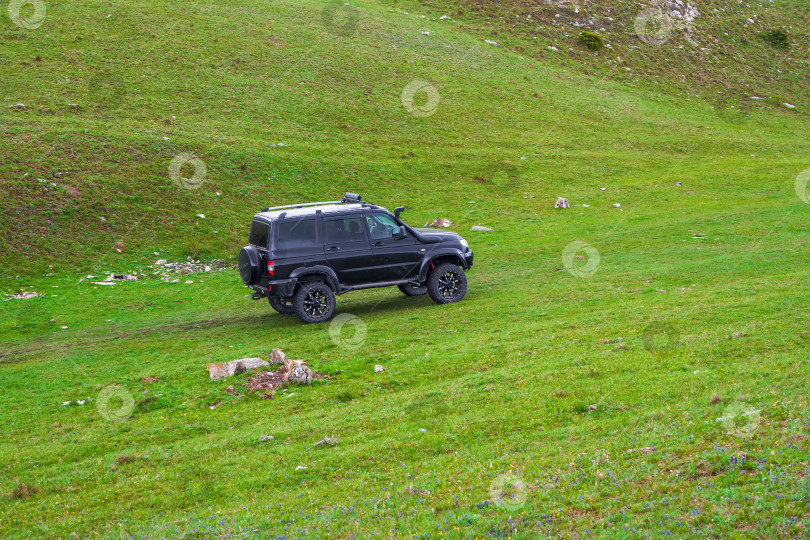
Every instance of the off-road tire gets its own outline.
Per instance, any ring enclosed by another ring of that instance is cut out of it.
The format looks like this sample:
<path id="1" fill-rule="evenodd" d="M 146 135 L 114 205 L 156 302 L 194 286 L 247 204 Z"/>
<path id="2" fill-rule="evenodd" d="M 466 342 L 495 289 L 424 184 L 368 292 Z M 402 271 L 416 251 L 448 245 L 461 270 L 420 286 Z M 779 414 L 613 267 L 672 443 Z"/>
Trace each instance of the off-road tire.
<path id="1" fill-rule="evenodd" d="M 260 272 L 259 255 L 255 247 L 249 245 L 241 249 L 239 254 L 238 261 L 240 277 L 245 284 L 249 286 L 254 285 L 259 282 L 261 276 Z"/>
<path id="2" fill-rule="evenodd" d="M 437 266 L 428 274 L 427 287 L 428 293 L 433 301 L 439 304 L 445 304 L 457 302 L 463 299 L 466 293 L 467 287 L 467 281 L 465 273 L 463 269 L 455 264 L 449 263 L 445 263 Z"/>
<path id="3" fill-rule="evenodd" d="M 331 288 L 322 282 L 313 282 L 302 285 L 296 292 L 293 298 L 293 306 L 295 313 L 303 323 L 312 324 L 326 322 L 330 320 L 335 311 L 336 301 L 335 295 Z"/>
<path id="4" fill-rule="evenodd" d="M 423 284 L 423 285 L 417 287 L 410 284 L 402 284 L 398 286 L 399 290 L 404 294 L 408 296 L 421 296 L 427 294 L 427 286 Z"/>
<path id="5" fill-rule="evenodd" d="M 281 314 L 294 314 L 295 312 L 293 298 L 286 298 L 274 297 L 270 296 L 268 299 L 270 306 L 276 311 Z"/>

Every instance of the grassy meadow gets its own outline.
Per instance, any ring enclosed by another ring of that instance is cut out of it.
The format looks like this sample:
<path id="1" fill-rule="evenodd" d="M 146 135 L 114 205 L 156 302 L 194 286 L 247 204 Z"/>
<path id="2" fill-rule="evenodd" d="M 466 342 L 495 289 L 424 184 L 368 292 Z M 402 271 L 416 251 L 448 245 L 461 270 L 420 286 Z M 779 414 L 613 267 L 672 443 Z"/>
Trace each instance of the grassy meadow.
<path id="1" fill-rule="evenodd" d="M 685 56 L 659 74 L 661 89 L 617 75 L 605 57 L 581 49 L 561 62 L 527 50 L 519 30 L 507 29 L 485 9 L 455 13 L 456 1 L 337 4 L 311 1 L 50 1 L 40 23 L 33 5 L 14 17 L 7 2 L 0 5 L 2 96 L 0 111 L 0 294 L 35 292 L 39 297 L 0 300 L 0 538 L 602 538 L 807 538 L 810 509 L 808 490 L 808 257 L 810 217 L 806 50 L 806 2 L 767 4 L 773 20 L 791 22 L 792 75 L 771 79 L 772 52 L 757 48 L 756 61 L 722 64 L 768 99 L 742 101 L 739 85 L 720 96 L 713 80 L 681 85 L 691 66 Z M 336 323 L 308 326 L 250 299 L 234 268 L 161 278 L 154 261 L 223 260 L 232 265 L 254 213 L 267 205 L 338 198 L 347 190 L 388 208 L 407 205 L 403 218 L 415 226 L 447 217 L 476 253 L 465 301 L 444 307 L 385 288 L 339 296 Z M 269 354 L 275 346 L 324 375 L 310 386 L 290 386 L 268 400 L 244 390 L 248 374 L 210 382 L 206 364 Z M 640 50 L 638 65 L 652 66 L 688 44 L 680 34 L 660 46 L 618 37 Z M 93 285 L 107 273 L 139 273 L 139 282 Z M 724 22 L 705 9 L 696 21 L 721 36 Z M 619 1 L 626 35 L 636 12 Z M 492 26 L 509 35 L 485 42 Z M 569 198 L 571 209 L 554 209 L 559 196 Z"/>

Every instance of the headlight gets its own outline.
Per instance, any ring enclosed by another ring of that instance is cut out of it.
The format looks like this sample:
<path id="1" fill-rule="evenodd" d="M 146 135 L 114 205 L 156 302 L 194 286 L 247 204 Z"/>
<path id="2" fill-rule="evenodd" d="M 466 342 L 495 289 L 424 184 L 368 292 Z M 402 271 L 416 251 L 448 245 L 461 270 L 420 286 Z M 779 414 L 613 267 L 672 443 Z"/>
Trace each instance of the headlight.
<path id="1" fill-rule="evenodd" d="M 461 245 L 465 248 L 468 248 L 468 242 L 464 239 L 462 238 L 460 241 Z"/>

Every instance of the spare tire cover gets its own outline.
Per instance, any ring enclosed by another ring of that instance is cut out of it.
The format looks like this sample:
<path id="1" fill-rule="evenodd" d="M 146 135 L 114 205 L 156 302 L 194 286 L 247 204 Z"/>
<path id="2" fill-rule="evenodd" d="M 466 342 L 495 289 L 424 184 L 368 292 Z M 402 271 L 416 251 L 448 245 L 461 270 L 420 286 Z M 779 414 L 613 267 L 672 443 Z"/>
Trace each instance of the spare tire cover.
<path id="1" fill-rule="evenodd" d="M 254 285 L 259 282 L 260 276 L 259 256 L 255 247 L 251 246 L 245 246 L 240 252 L 238 260 L 240 277 L 246 285 Z"/>

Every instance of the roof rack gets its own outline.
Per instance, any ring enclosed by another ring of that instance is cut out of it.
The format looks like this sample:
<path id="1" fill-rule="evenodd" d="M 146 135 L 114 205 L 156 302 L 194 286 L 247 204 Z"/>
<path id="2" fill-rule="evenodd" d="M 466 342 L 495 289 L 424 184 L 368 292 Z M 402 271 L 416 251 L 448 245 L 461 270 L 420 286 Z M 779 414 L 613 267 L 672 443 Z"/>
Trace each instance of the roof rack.
<path id="1" fill-rule="evenodd" d="M 262 210 L 265 212 L 291 208 L 295 209 L 313 206 L 334 205 L 341 204 L 361 204 L 365 205 L 370 203 L 363 202 L 361 196 L 357 194 L 347 192 L 341 200 L 337 201 L 330 201 L 307 203 L 303 203 L 270 207 Z"/>

